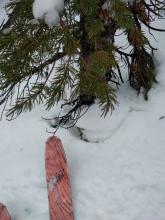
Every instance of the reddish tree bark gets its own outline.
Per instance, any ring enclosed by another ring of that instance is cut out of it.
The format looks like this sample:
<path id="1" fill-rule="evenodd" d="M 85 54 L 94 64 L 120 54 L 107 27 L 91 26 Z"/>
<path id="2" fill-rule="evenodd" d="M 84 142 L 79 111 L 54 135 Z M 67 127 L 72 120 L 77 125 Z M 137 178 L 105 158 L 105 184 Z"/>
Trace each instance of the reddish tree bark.
<path id="1" fill-rule="evenodd" d="M 6 207 L 2 204 L 0 202 L 0 220 L 11 220 L 11 219 Z"/>
<path id="2" fill-rule="evenodd" d="M 64 150 L 61 141 L 56 137 L 51 137 L 47 140 L 46 145 L 46 160 L 45 158 L 47 184 L 48 192 L 49 205 L 50 215 L 50 220 L 72 220 L 74 219 L 73 214 L 72 201 L 70 183 L 68 171 L 68 167 L 66 158 Z"/>

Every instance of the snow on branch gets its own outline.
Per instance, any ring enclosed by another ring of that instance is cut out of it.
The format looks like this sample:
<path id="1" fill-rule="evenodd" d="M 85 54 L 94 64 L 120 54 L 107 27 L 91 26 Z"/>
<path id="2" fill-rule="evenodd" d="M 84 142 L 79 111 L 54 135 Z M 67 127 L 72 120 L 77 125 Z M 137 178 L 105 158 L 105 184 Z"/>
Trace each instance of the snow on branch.
<path id="1" fill-rule="evenodd" d="M 64 8 L 64 0 L 46 0 L 48 1 L 42 0 L 35 0 L 33 4 L 33 14 L 36 19 L 44 19 L 47 25 L 51 26 L 58 25 L 58 24 L 60 20 L 60 13 Z"/>

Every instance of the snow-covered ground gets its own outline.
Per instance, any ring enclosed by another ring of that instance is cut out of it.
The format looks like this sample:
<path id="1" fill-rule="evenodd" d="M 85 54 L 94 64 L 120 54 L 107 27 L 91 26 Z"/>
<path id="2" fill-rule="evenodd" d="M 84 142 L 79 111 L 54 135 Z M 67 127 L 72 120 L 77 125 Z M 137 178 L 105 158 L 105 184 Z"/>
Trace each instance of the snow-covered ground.
<path id="1" fill-rule="evenodd" d="M 100 141 L 105 138 L 104 142 L 96 143 L 89 143 L 82 141 L 74 130 L 59 130 L 57 134 L 61 139 L 65 148 L 68 160 L 71 179 L 74 206 L 75 220 L 165 220 L 165 116 L 165 104 L 164 100 L 165 96 L 165 45 L 164 40 L 165 34 L 158 33 L 157 38 L 158 42 L 153 43 L 159 48 L 158 59 L 158 74 L 157 78 L 159 82 L 150 92 L 148 103 L 141 96 L 137 97 L 134 91 L 126 84 L 123 85 L 118 93 L 118 99 L 120 104 L 112 116 L 109 115 L 105 120 L 99 118 L 100 113 L 93 109 L 80 121 L 78 125 L 86 128 L 90 132 Z M 17 119 L 11 122 L 3 119 L 0 123 L 0 201 L 6 204 L 11 214 L 13 220 L 49 220 L 48 203 L 45 179 L 44 160 L 45 141 L 49 136 L 45 129 L 51 130 L 49 126 L 41 117 L 52 113 L 45 113 L 42 107 L 38 106 L 30 113 L 25 113 Z M 165 20 L 162 20 L 160 25 L 165 26 Z"/>

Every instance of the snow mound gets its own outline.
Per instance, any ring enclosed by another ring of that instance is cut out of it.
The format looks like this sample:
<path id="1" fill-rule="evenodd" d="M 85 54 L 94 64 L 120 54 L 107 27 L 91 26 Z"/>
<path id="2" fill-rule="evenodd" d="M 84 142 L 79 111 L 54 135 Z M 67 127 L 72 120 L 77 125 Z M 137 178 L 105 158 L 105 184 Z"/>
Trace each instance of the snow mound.
<path id="1" fill-rule="evenodd" d="M 112 137 L 122 126 L 129 115 L 134 111 L 143 111 L 143 107 L 142 109 L 137 107 L 134 100 L 138 99 L 138 97 L 136 97 L 136 93 L 131 89 L 127 83 L 126 83 L 124 84 L 123 84 L 118 92 L 118 96 L 117 99 L 119 103 L 119 104 L 115 106 L 115 111 L 112 112 L 112 115 L 110 112 L 105 118 L 101 116 L 101 111 L 99 108 L 96 104 L 92 106 L 89 110 L 78 122 L 76 126 L 80 135 L 82 139 L 88 142 L 97 143 L 103 142 L 108 139 Z"/>

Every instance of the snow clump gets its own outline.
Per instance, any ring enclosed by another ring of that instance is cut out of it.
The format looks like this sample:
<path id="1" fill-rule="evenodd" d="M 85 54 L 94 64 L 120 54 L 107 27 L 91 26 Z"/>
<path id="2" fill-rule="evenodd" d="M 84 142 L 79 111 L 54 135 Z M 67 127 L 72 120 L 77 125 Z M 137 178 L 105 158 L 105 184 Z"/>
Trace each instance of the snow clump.
<path id="1" fill-rule="evenodd" d="M 48 1 L 42 0 L 35 0 L 33 4 L 33 14 L 36 20 L 37 19 L 44 19 L 46 24 L 51 27 L 58 24 L 60 20 L 60 13 L 64 8 L 64 0 L 46 0 Z"/>

